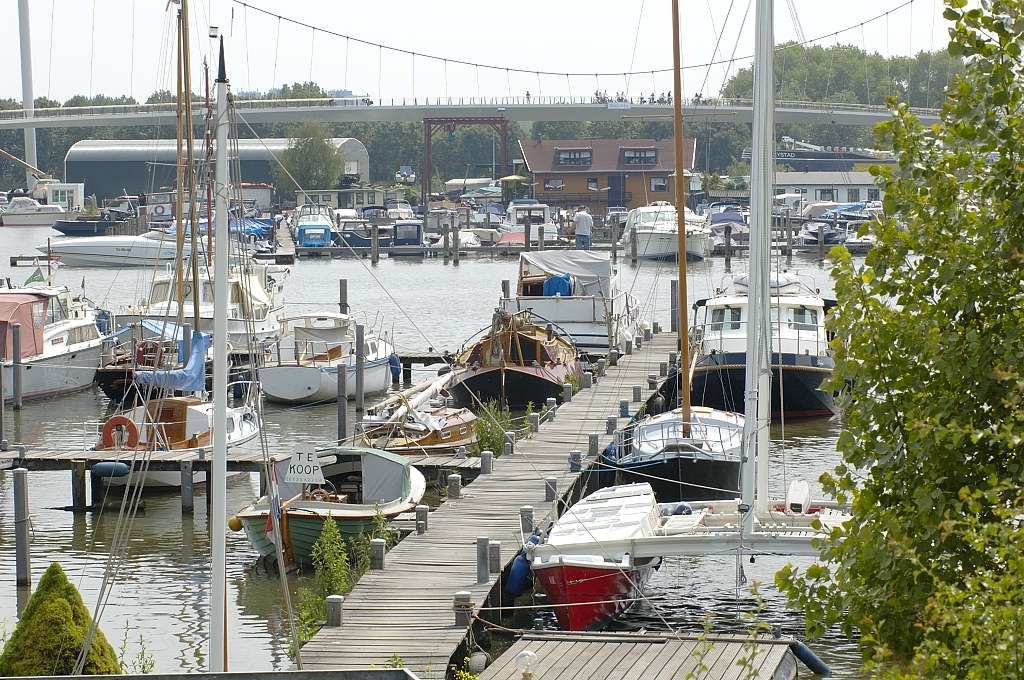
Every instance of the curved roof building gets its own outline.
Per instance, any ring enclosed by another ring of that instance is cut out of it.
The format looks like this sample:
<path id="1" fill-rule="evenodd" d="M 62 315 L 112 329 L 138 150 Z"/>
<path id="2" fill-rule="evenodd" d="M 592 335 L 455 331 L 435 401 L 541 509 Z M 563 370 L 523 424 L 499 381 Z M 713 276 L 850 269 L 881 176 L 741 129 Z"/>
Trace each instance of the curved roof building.
<path id="1" fill-rule="evenodd" d="M 132 194 L 146 193 L 173 186 L 175 180 L 176 140 L 125 140 L 91 139 L 77 142 L 70 147 L 65 157 L 64 166 L 65 182 L 85 182 L 87 193 L 96 195 L 100 199 L 116 197 L 125 192 Z M 242 182 L 273 182 L 274 156 L 286 151 L 291 140 L 285 138 L 260 139 L 241 139 L 237 140 Z M 344 161 L 343 174 L 357 182 L 366 182 L 369 178 L 369 156 L 364 144 L 355 138 L 331 138 L 331 142 L 340 150 Z M 201 154 L 202 140 L 195 140 L 196 155 Z"/>

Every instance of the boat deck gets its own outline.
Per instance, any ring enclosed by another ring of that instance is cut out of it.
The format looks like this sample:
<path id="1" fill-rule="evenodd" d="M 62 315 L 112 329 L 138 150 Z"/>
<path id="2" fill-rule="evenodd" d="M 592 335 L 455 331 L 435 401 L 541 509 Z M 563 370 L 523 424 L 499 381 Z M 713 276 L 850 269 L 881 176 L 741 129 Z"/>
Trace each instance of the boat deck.
<path id="1" fill-rule="evenodd" d="M 449 499 L 430 515 L 427 533 L 409 535 L 386 555 L 384 570 L 367 572 L 344 601 L 342 626 L 322 628 L 301 650 L 304 670 L 351 669 L 384 664 L 393 654 L 401 657 L 408 668 L 422 678 L 443 678 L 451 658 L 462 644 L 468 629 L 455 623 L 452 598 L 456 591 L 468 591 L 474 608 L 482 606 L 499 577 L 492 571 L 488 582 L 477 583 L 476 540 L 479 535 L 501 543 L 501 563 L 506 566 L 521 546 L 520 507 L 533 506 L 536 525 L 544 525 L 553 518 L 554 503 L 545 501 L 545 478 L 556 478 L 558 495 L 571 503 L 581 490 L 578 481 L 594 458 L 588 455 L 589 433 L 598 433 L 599 451 L 611 441 L 612 435 L 605 434 L 608 416 L 618 416 L 620 400 L 630 400 L 634 386 L 641 386 L 644 400 L 652 392 L 646 387 L 648 373 L 659 374 L 659 366 L 676 347 L 676 335 L 665 333 L 653 337 L 630 355 L 623 356 L 592 388 L 581 390 L 531 437 L 516 442 L 514 454 L 495 459 L 491 475 L 482 475 L 463 489 L 460 499 Z M 583 472 L 569 472 L 569 451 L 576 449 L 584 453 Z M 632 413 L 642 402 L 629 402 Z"/>

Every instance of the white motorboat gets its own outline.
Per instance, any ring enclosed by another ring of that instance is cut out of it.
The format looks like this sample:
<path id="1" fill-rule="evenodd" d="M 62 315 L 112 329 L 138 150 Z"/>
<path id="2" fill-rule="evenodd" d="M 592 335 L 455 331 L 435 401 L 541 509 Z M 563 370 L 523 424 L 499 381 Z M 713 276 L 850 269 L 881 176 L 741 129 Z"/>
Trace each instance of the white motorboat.
<path id="1" fill-rule="evenodd" d="M 628 247 L 635 231 L 637 242 L 637 254 L 640 259 L 676 259 L 678 252 L 678 229 L 676 208 L 665 202 L 658 202 L 651 205 L 634 209 L 629 212 L 623 232 L 621 243 L 622 247 Z M 712 245 L 712 232 L 704 226 L 704 219 L 684 207 L 684 216 L 686 227 L 686 256 L 691 259 L 702 259 L 710 254 Z"/>
<path id="2" fill-rule="evenodd" d="M 339 367 L 344 365 L 346 373 L 346 398 L 354 398 L 356 394 L 356 322 L 351 316 L 333 312 L 318 312 L 281 319 L 281 340 L 276 346 L 270 361 L 259 370 L 259 379 L 266 397 L 273 401 L 292 404 L 330 402 L 337 401 L 338 384 L 337 377 Z M 392 368 L 398 368 L 392 345 L 387 338 L 376 334 L 371 329 L 364 338 L 364 394 L 378 394 L 388 390 Z"/>
<path id="3" fill-rule="evenodd" d="M 90 267 L 96 266 L 133 267 L 143 267 L 173 262 L 177 256 L 175 237 L 159 231 L 149 231 L 139 235 L 124 235 L 53 239 L 49 245 L 40 246 L 36 250 L 59 257 L 64 265 Z M 184 257 L 187 258 L 190 252 L 190 240 L 184 242 Z"/>
<path id="4" fill-rule="evenodd" d="M 253 263 L 231 267 L 227 283 L 230 292 L 227 323 L 230 352 L 237 354 L 248 354 L 254 352 L 257 346 L 280 337 L 280 318 L 283 312 L 283 284 L 290 270 L 286 267 Z M 148 319 L 177 322 L 179 313 L 174 272 L 168 271 L 155 277 L 149 295 L 138 304 L 129 306 L 117 318 L 126 323 Z M 199 321 L 197 330 L 212 332 L 214 321 L 214 296 L 215 286 L 210 272 L 204 268 L 200 275 Z M 191 279 L 186 275 L 183 310 L 183 318 L 188 319 L 194 314 Z"/>
<path id="5" fill-rule="evenodd" d="M 85 389 L 93 384 L 101 359 L 104 339 L 98 327 L 96 310 L 85 299 L 72 297 L 67 287 L 0 289 L 0 346 L 5 357 L 13 357 L 13 324 L 20 324 L 20 341 L 22 394 L 24 399 L 43 398 Z M 4 373 L 3 389 L 5 399 L 13 396 L 13 361 L 7 358 L 0 366 Z"/>
<path id="6" fill-rule="evenodd" d="M 537 202 L 523 205 L 513 204 L 508 208 L 504 217 L 498 225 L 498 229 L 502 234 L 498 242 L 525 242 L 526 225 L 530 225 L 530 239 L 533 244 L 539 242 L 540 227 L 543 227 L 545 243 L 558 241 L 558 227 L 553 218 L 554 210 L 547 205 Z"/>
<path id="7" fill-rule="evenodd" d="M 553 604 L 556 618 L 563 630 L 582 631 L 599 628 L 631 607 L 642 594 L 643 587 L 662 560 L 659 556 L 635 560 L 627 550 L 606 551 L 601 548 L 606 543 L 622 544 L 631 540 L 654 536 L 661 523 L 659 507 L 650 484 L 642 483 L 608 487 L 597 491 L 578 501 L 557 520 L 540 546 L 528 546 L 533 574 Z M 562 555 L 563 549 L 572 554 Z"/>
<path id="8" fill-rule="evenodd" d="M 12 227 L 52 227 L 57 220 L 66 218 L 67 212 L 61 205 L 52 205 L 40 204 L 36 199 L 25 196 L 18 196 L 11 200 L 0 218 L 3 226 Z"/>
<path id="9" fill-rule="evenodd" d="M 629 292 L 620 288 L 617 273 L 608 256 L 590 251 L 548 251 L 521 252 L 519 274 L 514 295 L 499 300 L 499 308 L 512 314 L 527 310 L 543 322 L 551 322 L 560 333 L 567 336 L 583 351 L 605 352 L 612 347 L 625 348 L 625 342 L 644 332 L 638 302 Z"/>

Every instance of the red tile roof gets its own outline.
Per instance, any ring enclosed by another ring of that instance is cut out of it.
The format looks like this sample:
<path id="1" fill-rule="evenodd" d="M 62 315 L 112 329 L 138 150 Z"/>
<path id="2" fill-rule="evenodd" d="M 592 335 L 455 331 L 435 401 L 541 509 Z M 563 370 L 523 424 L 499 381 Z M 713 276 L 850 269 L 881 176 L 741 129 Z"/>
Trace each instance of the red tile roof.
<path id="1" fill-rule="evenodd" d="M 520 146 L 529 171 L 538 174 L 557 174 L 580 173 L 593 174 L 638 171 L 651 172 L 671 172 L 675 170 L 674 159 L 673 138 L 663 140 L 643 139 L 587 139 L 565 140 L 520 140 Z M 560 165 L 557 161 L 558 151 L 581 150 L 592 150 L 592 161 L 590 165 Z M 652 150 L 657 150 L 657 163 L 649 165 L 628 165 L 624 163 L 624 150 Z M 687 169 L 692 169 L 695 146 L 695 139 L 684 138 L 684 162 Z"/>

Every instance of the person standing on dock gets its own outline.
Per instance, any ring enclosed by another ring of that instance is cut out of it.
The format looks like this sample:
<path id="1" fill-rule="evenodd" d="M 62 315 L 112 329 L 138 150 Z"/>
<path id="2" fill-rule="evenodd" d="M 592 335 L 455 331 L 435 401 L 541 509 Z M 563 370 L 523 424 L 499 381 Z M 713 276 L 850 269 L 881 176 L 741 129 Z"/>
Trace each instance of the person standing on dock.
<path id="1" fill-rule="evenodd" d="M 573 220 L 576 246 L 576 250 L 591 250 L 591 239 L 593 224 L 593 220 L 586 207 L 582 206 L 578 208 Z"/>

